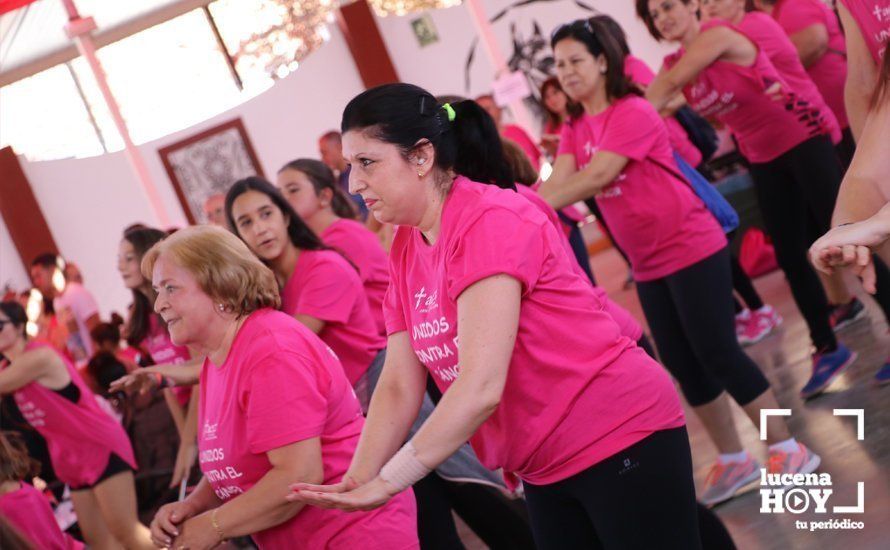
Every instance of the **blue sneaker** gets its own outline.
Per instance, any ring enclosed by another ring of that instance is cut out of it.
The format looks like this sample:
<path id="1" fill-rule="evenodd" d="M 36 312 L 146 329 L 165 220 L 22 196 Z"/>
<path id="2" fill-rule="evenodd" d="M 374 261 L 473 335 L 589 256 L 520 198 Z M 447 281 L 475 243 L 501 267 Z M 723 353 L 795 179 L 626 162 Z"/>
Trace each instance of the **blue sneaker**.
<path id="1" fill-rule="evenodd" d="M 887 361 L 875 375 L 874 378 L 875 382 L 879 385 L 882 385 L 890 383 L 890 360 Z"/>
<path id="2" fill-rule="evenodd" d="M 856 353 L 851 351 L 839 343 L 837 348 L 834 352 L 826 353 L 817 353 L 813 355 L 813 373 L 809 380 L 800 392 L 802 399 L 808 399 L 817 395 L 824 391 L 838 375 L 854 362 L 857 357 Z"/>

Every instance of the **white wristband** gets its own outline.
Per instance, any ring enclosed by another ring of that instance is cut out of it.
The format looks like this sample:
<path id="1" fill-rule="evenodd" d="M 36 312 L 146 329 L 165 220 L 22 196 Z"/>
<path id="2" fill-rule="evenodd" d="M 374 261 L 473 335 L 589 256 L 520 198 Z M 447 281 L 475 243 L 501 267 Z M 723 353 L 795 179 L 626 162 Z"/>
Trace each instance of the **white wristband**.
<path id="1" fill-rule="evenodd" d="M 382 479 L 394 487 L 400 492 L 408 488 L 431 472 L 433 470 L 427 467 L 416 458 L 417 452 L 410 440 L 384 465 L 379 474 Z"/>

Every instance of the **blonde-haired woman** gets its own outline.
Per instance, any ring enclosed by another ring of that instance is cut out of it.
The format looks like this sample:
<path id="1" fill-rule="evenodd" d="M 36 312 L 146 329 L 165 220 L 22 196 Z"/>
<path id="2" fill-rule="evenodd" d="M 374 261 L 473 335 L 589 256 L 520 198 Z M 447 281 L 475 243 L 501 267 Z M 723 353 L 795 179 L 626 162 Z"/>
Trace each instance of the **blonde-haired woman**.
<path id="1" fill-rule="evenodd" d="M 274 310 L 280 303 L 276 278 L 237 237 L 219 227 L 201 226 L 182 230 L 153 247 L 143 259 L 143 272 L 159 293 L 154 308 L 164 318 L 174 344 L 191 346 L 206 358 L 200 373 L 199 460 L 204 477 L 188 499 L 161 507 L 151 526 L 153 541 L 158 546 L 178 548 L 211 548 L 230 537 L 252 535 L 259 548 L 340 548 L 365 547 L 395 549 L 417 547 L 415 510 L 412 495 L 394 500 L 385 508 L 358 514 L 304 507 L 286 500 L 287 487 L 296 481 L 340 482 L 353 454 L 364 422 L 357 400 L 336 356 L 311 331 L 290 316 Z"/>

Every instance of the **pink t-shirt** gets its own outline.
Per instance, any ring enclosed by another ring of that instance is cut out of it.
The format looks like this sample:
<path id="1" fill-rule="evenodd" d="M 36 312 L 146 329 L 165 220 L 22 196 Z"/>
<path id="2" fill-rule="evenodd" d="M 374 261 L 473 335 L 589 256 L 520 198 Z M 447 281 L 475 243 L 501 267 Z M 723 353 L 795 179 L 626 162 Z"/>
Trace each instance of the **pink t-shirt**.
<path id="1" fill-rule="evenodd" d="M 27 422 L 45 438 L 54 470 L 61 481 L 75 488 L 93 485 L 105 469 L 112 451 L 135 469 L 136 463 L 130 442 L 122 426 L 101 408 L 93 393 L 66 357 L 53 349 L 65 364 L 72 381 L 80 389 L 80 398 L 77 403 L 73 403 L 56 392 L 34 381 L 14 392 L 15 401 Z M 30 350 L 42 347 L 52 348 L 46 344 L 29 343 L 26 349 Z"/>
<path id="2" fill-rule="evenodd" d="M 692 167 L 697 167 L 702 161 L 702 153 L 691 141 L 685 130 L 676 118 L 670 116 L 664 118 L 672 148 Z M 624 71 L 626 76 L 634 83 L 647 87 L 655 77 L 653 71 L 641 60 L 628 54 L 625 58 Z"/>
<path id="3" fill-rule="evenodd" d="M 378 332 L 363 285 L 356 268 L 337 252 L 332 250 L 301 250 L 293 273 L 281 292 L 282 310 L 289 315 L 304 314 L 326 322 L 319 336 L 338 356 L 350 382 L 354 385 L 367 370 L 377 353 L 385 347 L 385 338 Z"/>
<path id="4" fill-rule="evenodd" d="M 661 118 L 649 102 L 639 96 L 628 96 L 617 101 L 605 111 L 595 116 L 585 115 L 565 127 L 561 140 L 559 154 L 573 155 L 577 170 L 583 169 L 597 151 L 608 151 L 628 158 L 629 162 L 619 176 L 596 195 L 597 204 L 608 221 L 613 235 L 630 259 L 635 280 L 648 281 L 668 276 L 712 255 L 727 245 L 725 235 L 711 213 L 686 182 L 679 180 L 666 170 L 664 165 L 679 173 L 670 145 L 666 128 Z"/>
<path id="5" fill-rule="evenodd" d="M 416 227 L 398 226 L 390 254 L 392 278 L 384 306 L 388 334 L 407 331 L 417 358 L 425 365 L 443 394 L 460 374 L 457 299 L 466 288 L 493 275 L 506 274 L 521 282 L 522 292 L 518 331 L 500 404 L 469 440 L 481 462 L 490 469 L 501 468 L 533 484 L 550 484 L 569 477 L 639 441 L 656 431 L 684 425 L 684 416 L 675 390 L 665 371 L 624 335 L 592 290 L 590 283 L 571 266 L 575 259 L 569 256 L 560 241 L 564 238 L 540 210 L 517 193 L 457 177 L 443 207 L 439 237 L 431 246 Z"/>
<path id="6" fill-rule="evenodd" d="M 21 483 L 21 488 L 0 496 L 0 516 L 4 517 L 7 521 L 31 542 L 35 549 L 44 550 L 80 550 L 85 546 L 60 530 L 46 497 L 32 486 L 26 483 Z"/>
<path id="7" fill-rule="evenodd" d="M 636 342 L 642 336 L 643 330 L 640 325 L 629 312 L 611 300 L 603 289 L 595 285 L 593 285 L 594 292 L 606 311 L 619 326 L 621 334 Z M 556 212 L 547 202 L 543 200 L 537 192 L 531 188 L 520 184 L 516 184 L 517 191 L 546 215 L 551 224 L 559 234 L 564 235 L 562 230 L 564 225 L 559 218 Z M 574 254 L 567 238 L 562 238 L 561 242 L 565 251 L 570 258 L 574 258 Z M 571 262 L 573 268 L 583 279 L 588 280 L 586 275 L 576 261 Z"/>
<path id="8" fill-rule="evenodd" d="M 523 150 L 536 171 L 540 171 L 540 157 L 541 153 L 537 146 L 525 130 L 516 125 L 505 125 L 502 129 L 501 133 L 503 137 L 507 138 L 514 142 Z"/>
<path id="9" fill-rule="evenodd" d="M 334 353 L 309 329 L 282 312 L 265 309 L 250 314 L 240 329 L 223 364 L 218 366 L 205 359 L 200 378 L 199 459 L 201 470 L 219 499 L 226 502 L 251 489 L 272 468 L 266 453 L 275 449 L 317 437 L 321 444 L 324 484 L 332 484 L 340 481 L 350 465 L 364 422 L 358 401 Z M 411 490 L 400 493 L 384 506 L 369 512 L 352 513 L 306 506 L 290 520 L 251 536 L 260 548 L 344 549 L 363 548 L 392 549 L 417 548 L 416 511 Z"/>
<path id="10" fill-rule="evenodd" d="M 53 303 L 56 314 L 61 320 L 66 321 L 69 316 L 76 322 L 80 339 L 88 355 L 87 359 L 93 355 L 93 345 L 90 330 L 86 323 L 89 318 L 98 313 L 98 306 L 92 294 L 84 288 L 80 283 L 66 283 L 64 292 L 55 298 Z"/>
<path id="11" fill-rule="evenodd" d="M 61 530 L 46 498 L 36 489 L 26 483 L 22 483 L 21 488 L 0 496 L 0 514 L 27 539 L 36 549 L 45 550 L 79 550 L 84 547 L 83 543 L 75 540 Z"/>
<path id="12" fill-rule="evenodd" d="M 839 0 L 848 10 L 857 24 L 869 50 L 876 64 L 880 65 L 882 59 L 890 37 L 890 0 Z"/>
<path id="13" fill-rule="evenodd" d="M 715 117 L 729 127 L 737 138 L 742 153 L 751 163 L 765 163 L 775 159 L 808 139 L 830 133 L 824 116 L 817 108 L 804 100 L 781 76 L 757 43 L 749 38 L 758 50 L 754 64 L 748 67 L 725 61 L 714 61 L 682 90 L 691 107 L 704 117 Z M 702 32 L 717 26 L 725 26 L 747 37 L 740 29 L 720 19 L 711 19 L 702 25 Z M 776 100 L 764 93 L 775 82 L 781 83 L 783 100 Z M 685 53 L 685 49 L 681 48 L 665 58 L 665 66 L 671 68 Z"/>
<path id="14" fill-rule="evenodd" d="M 156 315 L 152 314 L 149 321 L 149 331 L 142 344 L 156 365 L 168 364 L 177 365 L 183 364 L 191 360 L 190 352 L 187 347 L 175 345 L 170 338 L 167 328 Z M 185 407 L 188 403 L 192 390 L 190 386 L 171 388 L 181 406 Z"/>
<path id="15" fill-rule="evenodd" d="M 804 100 L 814 105 L 823 115 L 833 143 L 837 144 L 842 138 L 840 125 L 835 115 L 836 104 L 829 106 L 823 96 L 824 92 L 814 82 L 816 77 L 811 69 L 809 73 L 805 70 L 795 47 L 781 25 L 773 18 L 763 12 L 748 12 L 737 26 L 745 34 L 765 53 L 779 73 L 793 90 Z M 840 109 L 847 126 L 843 102 L 843 79 L 840 78 Z M 847 74 L 845 61 L 842 74 Z M 832 78 L 837 81 L 836 75 Z M 833 12 L 830 17 L 834 18 Z"/>
<path id="16" fill-rule="evenodd" d="M 348 219 L 339 219 L 325 229 L 320 236 L 326 245 L 336 249 L 357 267 L 365 289 L 372 315 L 377 325 L 381 335 L 385 334 L 385 327 L 382 310 L 383 299 L 389 283 L 388 258 L 376 234 L 357 221 Z"/>
<path id="17" fill-rule="evenodd" d="M 844 86 L 847 70 L 845 39 L 837 17 L 833 11 L 821 0 L 778 0 L 771 15 L 789 36 L 797 33 L 815 24 L 820 24 L 825 27 L 828 35 L 828 50 L 806 69 L 826 102 L 836 117 L 842 129 L 849 126 L 844 103 Z"/>

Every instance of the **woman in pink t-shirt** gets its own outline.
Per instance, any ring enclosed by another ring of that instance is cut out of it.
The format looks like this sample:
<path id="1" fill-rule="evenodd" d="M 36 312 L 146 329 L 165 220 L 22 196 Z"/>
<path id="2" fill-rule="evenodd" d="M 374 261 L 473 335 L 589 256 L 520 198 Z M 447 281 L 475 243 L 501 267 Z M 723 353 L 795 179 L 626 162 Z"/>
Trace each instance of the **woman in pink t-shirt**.
<path id="1" fill-rule="evenodd" d="M 272 184 L 258 177 L 241 179 L 229 189 L 226 199 L 226 214 L 230 227 L 274 273 L 281 290 L 281 309 L 311 329 L 336 353 L 365 410 L 383 364 L 386 342 L 378 329 L 371 311 L 368 298 L 357 268 L 338 252 L 325 246 Z"/>
<path id="2" fill-rule="evenodd" d="M 11 432 L 0 432 L 0 518 L 6 518 L 35 549 L 44 550 L 80 550 L 84 545 L 59 529 L 47 498 L 39 491 L 26 481 L 36 475 L 40 468 L 38 463 L 31 458 L 25 445 Z"/>
<path id="3" fill-rule="evenodd" d="M 847 77 L 844 86 L 844 100 L 853 136 L 858 140 L 863 130 L 870 108 L 872 93 L 878 80 L 879 67 L 890 38 L 890 0 L 838 0 L 837 7 L 844 32 L 848 61 Z"/>
<path id="4" fill-rule="evenodd" d="M 388 356 L 349 475 L 362 485 L 296 486 L 293 499 L 346 509 L 369 509 L 379 506 L 426 475 L 468 440 L 485 467 L 503 469 L 507 478 L 523 481 L 535 539 L 540 548 L 605 545 L 645 547 L 661 544 L 669 537 L 676 547 L 699 548 L 688 441 L 679 400 L 664 371 L 629 339 L 623 337 L 562 244 L 564 237 L 538 208 L 516 192 L 494 123 L 474 101 L 439 106 L 431 94 L 411 84 L 388 84 L 361 93 L 348 104 L 343 114 L 344 154 L 352 166 L 351 190 L 359 192 L 377 220 L 398 225 L 391 253 L 391 284 L 385 303 L 388 339 Z M 444 395 L 433 413 L 411 440 L 399 449 L 416 413 L 429 375 Z"/>
<path id="5" fill-rule="evenodd" d="M 184 228 L 151 249 L 143 261 L 144 272 L 158 292 L 155 308 L 167 324 L 173 343 L 194 349 L 205 358 L 200 374 L 199 459 L 204 478 L 186 500 L 161 507 L 152 523 L 152 539 L 159 548 L 211 548 L 232 537 L 251 535 L 259 548 L 350 549 L 359 547 L 391 550 L 417 548 L 415 508 L 410 492 L 373 512 L 354 514 L 309 508 L 286 501 L 287 485 L 299 481 L 334 483 L 341 481 L 356 447 L 363 423 L 359 404 L 335 354 L 307 327 L 283 312 L 273 311 L 280 303 L 276 276 L 235 236 L 221 228 L 207 225 Z"/>
<path id="6" fill-rule="evenodd" d="M 48 345 L 28 342 L 25 330 L 27 319 L 24 309 L 18 302 L 0 302 L 0 353 L 11 362 L 5 366 L 0 365 L 0 394 L 12 394 L 26 421 L 46 440 L 52 465 L 58 479 L 71 488 L 71 497 L 81 530 L 88 544 L 100 548 L 119 545 L 129 548 L 152 548 L 148 530 L 138 520 L 133 472 L 136 466 L 132 448 L 123 428 L 102 408 L 94 395 L 67 358 Z"/>
<path id="7" fill-rule="evenodd" d="M 847 55 L 844 36 L 836 14 L 823 0 L 754 0 L 754 6 L 772 17 L 788 35 L 803 65 L 830 109 L 836 117 L 844 137 L 838 145 L 838 150 L 845 168 L 849 166 L 855 146 L 844 102 L 844 83 L 847 72 Z M 717 3 L 725 3 L 731 0 L 717 0 Z M 743 4 L 744 0 L 736 0 Z"/>
<path id="8" fill-rule="evenodd" d="M 500 135 L 502 139 L 508 139 L 517 144 L 526 154 L 529 160 L 536 171 L 540 170 L 541 151 L 525 129 L 515 124 L 504 124 L 502 120 L 503 111 L 497 104 L 493 96 L 489 94 L 484 94 L 475 99 L 476 103 L 478 104 L 490 114 L 497 125 Z"/>
<path id="9" fill-rule="evenodd" d="M 333 173 L 324 163 L 313 159 L 298 159 L 288 163 L 279 170 L 276 185 L 281 192 L 307 226 L 328 246 L 342 253 L 358 270 L 365 289 L 371 311 L 381 335 L 385 335 L 383 316 L 383 298 L 389 283 L 388 258 L 376 235 L 363 224 L 355 220 L 355 212 L 351 201 L 340 187 L 335 183 Z"/>
<path id="10" fill-rule="evenodd" d="M 800 392 L 802 398 L 810 398 L 822 393 L 857 356 L 837 341 L 830 321 L 828 300 L 820 280 L 806 258 L 809 245 L 830 227 L 831 216 L 841 179 L 840 165 L 820 113 L 789 86 L 755 42 L 729 23 L 715 18 L 701 25 L 697 19 L 698 3 L 694 0 L 637 0 L 637 12 L 655 37 L 681 43 L 680 51 L 665 58 L 665 69 L 650 86 L 647 96 L 657 109 L 663 107 L 673 94 L 682 91 L 692 107 L 704 115 L 716 117 L 733 131 L 743 154 L 751 162 L 750 171 L 767 231 L 773 239 L 778 262 L 788 279 L 796 304 L 806 320 L 815 349 L 811 376 Z M 886 313 L 890 313 L 890 271 L 880 262 L 877 300 Z"/>
<path id="11" fill-rule="evenodd" d="M 767 381 L 755 363 L 741 350 L 735 334 L 729 253 L 726 239 L 715 219 L 679 173 L 662 119 L 650 103 L 638 95 L 625 75 L 621 47 L 603 28 L 601 20 L 580 20 L 559 28 L 551 39 L 559 78 L 570 97 L 584 107 L 584 113 L 567 123 L 552 177 L 542 187 L 542 194 L 554 206 L 594 197 L 612 224 L 616 237 L 630 256 L 640 301 L 664 364 L 678 380 L 688 402 L 694 407 L 725 460 L 716 463 L 701 499 L 709 505 L 732 497 L 736 491 L 759 476 L 759 466 L 750 454 L 745 453 L 733 426 L 727 403 L 727 392 L 757 425 L 761 409 L 778 407 Z M 791 437 L 785 425 L 779 422 L 771 436 L 770 471 L 813 471 L 819 460 Z M 792 457 L 785 461 L 783 454 L 792 451 Z"/>
<path id="12" fill-rule="evenodd" d="M 127 325 L 126 339 L 129 345 L 142 353 L 141 366 L 157 365 L 160 369 L 170 365 L 192 370 L 200 364 L 200 359 L 192 359 L 190 352 L 187 348 L 173 344 L 163 320 L 152 310 L 156 294 L 149 281 L 143 277 L 140 268 L 143 256 L 152 246 L 166 237 L 167 233 L 154 228 L 138 227 L 126 230 L 119 245 L 118 258 L 118 270 L 125 286 L 132 291 L 133 301 Z M 171 488 L 177 486 L 188 477 L 197 457 L 196 437 L 197 421 L 197 404 L 190 398 L 192 389 L 189 385 L 164 389 L 163 394 L 179 434 L 180 442 L 170 483 Z"/>

